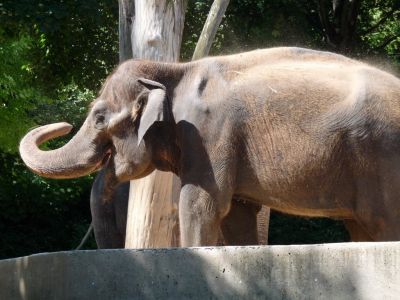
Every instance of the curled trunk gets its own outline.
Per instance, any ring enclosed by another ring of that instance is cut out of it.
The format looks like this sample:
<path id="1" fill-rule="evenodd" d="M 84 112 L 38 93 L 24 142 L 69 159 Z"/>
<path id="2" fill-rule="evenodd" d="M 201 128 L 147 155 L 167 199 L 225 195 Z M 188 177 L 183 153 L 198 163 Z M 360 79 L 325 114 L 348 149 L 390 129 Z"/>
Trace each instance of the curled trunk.
<path id="1" fill-rule="evenodd" d="M 74 178 L 86 175 L 91 173 L 98 169 L 102 164 L 107 153 L 106 148 L 94 143 L 94 139 L 87 135 L 85 123 L 74 137 L 65 145 L 58 149 L 47 151 L 43 151 L 38 148 L 40 144 L 54 138 L 68 134 L 72 128 L 72 125 L 65 123 L 56 123 L 39 127 L 32 130 L 21 140 L 19 149 L 21 157 L 27 166 L 35 173 L 41 176 L 52 178 Z"/>

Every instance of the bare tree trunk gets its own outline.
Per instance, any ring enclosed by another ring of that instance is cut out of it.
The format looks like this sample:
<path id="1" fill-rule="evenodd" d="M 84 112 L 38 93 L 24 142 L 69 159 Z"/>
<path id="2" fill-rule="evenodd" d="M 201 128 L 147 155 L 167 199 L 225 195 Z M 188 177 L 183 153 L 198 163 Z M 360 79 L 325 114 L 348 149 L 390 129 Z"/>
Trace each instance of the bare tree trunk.
<path id="1" fill-rule="evenodd" d="M 119 62 L 121 63 L 126 60 L 132 58 L 132 46 L 131 39 L 132 25 L 134 20 L 135 8 L 133 0 L 119 0 L 119 58 Z"/>
<path id="2" fill-rule="evenodd" d="M 150 248 L 179 246 L 179 232 L 178 205 L 180 186 L 179 178 L 170 173 L 162 172 L 157 170 L 150 175 L 140 180 L 131 181 L 125 248 Z M 180 52 L 186 5 L 186 0 L 135 0 L 135 18 L 132 29 L 132 52 L 134 58 L 141 58 L 159 61 L 178 61 Z"/>

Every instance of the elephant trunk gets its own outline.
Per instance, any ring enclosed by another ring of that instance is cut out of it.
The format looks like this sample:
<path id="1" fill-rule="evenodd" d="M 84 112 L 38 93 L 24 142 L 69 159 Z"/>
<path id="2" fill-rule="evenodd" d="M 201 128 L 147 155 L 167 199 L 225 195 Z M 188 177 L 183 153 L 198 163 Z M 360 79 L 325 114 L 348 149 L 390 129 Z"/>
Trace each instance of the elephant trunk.
<path id="1" fill-rule="evenodd" d="M 32 130 L 21 140 L 19 149 L 21 157 L 27 166 L 35 173 L 41 176 L 51 178 L 74 178 L 87 175 L 99 169 L 106 160 L 110 154 L 105 145 L 102 146 L 95 142 L 95 139 L 86 134 L 88 133 L 85 123 L 75 136 L 66 144 L 62 147 L 58 149 L 47 151 L 43 151 L 38 148 L 40 144 L 54 138 L 68 134 L 72 128 L 72 125 L 65 123 L 56 123 L 39 127 Z"/>

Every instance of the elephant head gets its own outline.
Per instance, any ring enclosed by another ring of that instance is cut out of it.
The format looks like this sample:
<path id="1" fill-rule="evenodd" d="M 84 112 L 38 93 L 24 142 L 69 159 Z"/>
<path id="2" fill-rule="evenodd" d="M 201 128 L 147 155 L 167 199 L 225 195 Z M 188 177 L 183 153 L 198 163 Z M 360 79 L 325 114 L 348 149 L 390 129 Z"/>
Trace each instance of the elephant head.
<path id="1" fill-rule="evenodd" d="M 136 61 L 128 61 L 117 68 L 106 80 L 97 98 L 93 102 L 85 122 L 73 138 L 61 148 L 48 151 L 39 150 L 38 145 L 50 139 L 67 134 L 73 127 L 67 123 L 59 123 L 47 125 L 33 129 L 22 140 L 20 144 L 20 154 L 27 166 L 34 172 L 42 176 L 50 178 L 73 178 L 86 175 L 95 171 L 106 165 L 108 175 L 113 177 L 119 182 L 143 177 L 153 171 L 155 167 L 152 162 L 153 155 L 152 142 L 148 142 L 144 137 L 154 123 L 167 123 L 172 121 L 172 114 L 169 106 L 167 89 L 165 85 L 158 82 L 156 77 L 149 75 L 149 70 L 143 71 L 143 63 Z"/>

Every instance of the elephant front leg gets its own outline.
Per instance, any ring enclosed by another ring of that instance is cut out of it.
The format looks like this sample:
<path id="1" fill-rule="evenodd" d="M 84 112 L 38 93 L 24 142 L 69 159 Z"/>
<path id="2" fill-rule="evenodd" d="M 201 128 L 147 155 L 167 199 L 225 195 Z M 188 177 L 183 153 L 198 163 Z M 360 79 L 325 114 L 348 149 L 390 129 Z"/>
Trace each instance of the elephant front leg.
<path id="1" fill-rule="evenodd" d="M 231 200 L 231 193 L 212 192 L 208 192 L 199 185 L 189 184 L 184 184 L 181 190 L 179 207 L 179 211 L 181 238 L 181 245 L 185 247 L 198 246 L 213 246 L 217 245 L 221 222 L 224 216 L 229 212 Z"/>

